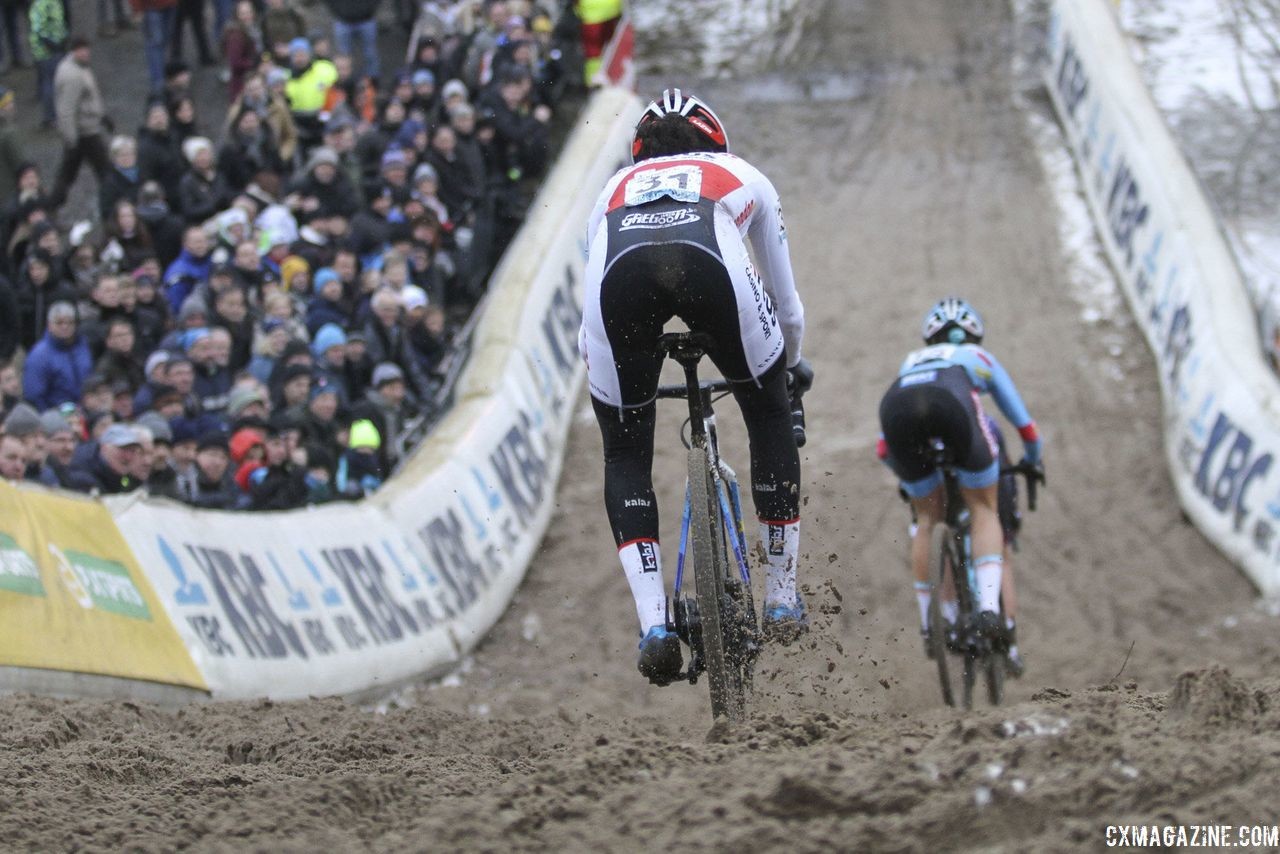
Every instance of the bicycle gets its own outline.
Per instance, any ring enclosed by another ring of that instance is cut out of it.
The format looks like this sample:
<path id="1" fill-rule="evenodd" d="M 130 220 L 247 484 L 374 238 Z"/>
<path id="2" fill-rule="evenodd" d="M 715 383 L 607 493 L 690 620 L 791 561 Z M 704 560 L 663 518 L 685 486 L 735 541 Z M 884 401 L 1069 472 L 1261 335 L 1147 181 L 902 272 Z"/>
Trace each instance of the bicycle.
<path id="1" fill-rule="evenodd" d="M 946 493 L 946 518 L 931 533 L 928 571 L 931 597 L 928 613 L 928 640 L 930 655 L 936 664 L 944 702 L 949 706 L 956 706 L 948 659 L 948 654 L 962 657 L 961 683 L 963 708 L 971 710 L 978 671 L 983 672 L 988 700 L 994 706 L 1003 701 L 1005 669 L 1005 649 L 978 634 L 975 627 L 979 611 L 976 598 L 969 511 L 962 497 L 954 466 L 943 441 L 934 437 L 929 444 L 934 463 L 943 474 Z M 1001 474 L 1023 475 L 1027 486 L 1028 509 L 1036 510 L 1037 484 L 1044 482 L 1043 470 L 1029 462 L 1001 468 Z M 959 611 L 954 626 L 949 631 L 942 613 L 942 600 L 953 594 Z M 1004 625 L 1003 601 L 999 624 Z"/>
<path id="2" fill-rule="evenodd" d="M 714 342 L 706 333 L 666 333 L 659 340 L 659 351 L 681 365 L 685 374 L 685 384 L 659 386 L 657 398 L 687 400 L 689 409 L 688 474 L 673 592 L 668 601 L 668 626 L 691 649 L 688 670 L 678 676 L 695 685 L 701 673 L 707 672 L 712 715 L 735 721 L 743 719 L 752 685 L 754 665 L 761 648 L 761 629 L 753 598 L 739 488 L 735 472 L 719 455 L 713 403 L 731 391 L 727 380 L 699 381 L 697 366 Z M 683 595 L 686 559 L 692 556 L 694 597 Z"/>

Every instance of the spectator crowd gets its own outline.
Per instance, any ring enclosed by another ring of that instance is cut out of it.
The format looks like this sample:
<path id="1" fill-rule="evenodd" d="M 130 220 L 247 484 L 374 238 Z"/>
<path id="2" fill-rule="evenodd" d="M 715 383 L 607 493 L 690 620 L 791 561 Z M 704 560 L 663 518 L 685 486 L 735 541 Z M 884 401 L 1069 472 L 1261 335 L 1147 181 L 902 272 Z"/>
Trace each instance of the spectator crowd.
<path id="1" fill-rule="evenodd" d="M 139 108 L 136 131 L 114 128 L 104 108 L 93 43 L 70 33 L 64 0 L 32 0 L 27 20 L 44 124 L 61 144 L 61 163 L 52 179 L 27 157 L 14 127 L 14 92 L 0 89 L 0 476 L 104 495 L 141 489 L 207 509 L 283 509 L 366 494 L 379 486 L 406 452 L 406 436 L 438 416 L 447 372 L 457 353 L 454 338 L 484 294 L 491 269 L 524 217 L 532 186 L 548 166 L 552 115 L 574 89 L 560 59 L 561 10 L 518 0 L 429 1 L 421 4 L 403 67 L 387 74 L 380 66 L 379 0 L 324 0 L 330 29 L 310 30 L 292 0 L 214 0 L 212 39 L 203 0 L 135 0 L 134 11 L 99 0 L 99 31 L 139 28 L 151 91 Z M 189 30 L 200 65 L 219 65 L 227 104 L 201 102 L 191 94 L 194 69 L 182 60 L 184 30 Z M 85 221 L 67 202 L 85 164 L 96 179 L 96 203 Z M 18 42 L 0 38 L 19 62 Z"/>

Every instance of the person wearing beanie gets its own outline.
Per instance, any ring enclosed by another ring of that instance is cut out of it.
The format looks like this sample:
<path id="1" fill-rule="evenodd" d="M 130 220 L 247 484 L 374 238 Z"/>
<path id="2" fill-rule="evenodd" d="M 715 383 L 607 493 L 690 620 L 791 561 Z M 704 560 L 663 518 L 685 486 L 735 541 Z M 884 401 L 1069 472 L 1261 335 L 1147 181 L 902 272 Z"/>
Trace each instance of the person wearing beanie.
<path id="1" fill-rule="evenodd" d="M 23 447 L 23 455 L 25 462 L 25 478 L 29 480 L 39 480 L 46 453 L 46 446 L 41 417 L 35 408 L 26 403 L 18 403 L 4 420 L 0 432 L 20 441 Z"/>
<path id="2" fill-rule="evenodd" d="M 44 435 L 45 454 L 38 480 L 48 486 L 73 489 L 70 467 L 77 445 L 77 439 L 70 423 L 59 409 L 50 409 L 40 416 L 41 431 Z"/>
<path id="3" fill-rule="evenodd" d="M 248 496 L 250 492 L 250 478 L 256 470 L 265 466 L 266 453 L 264 432 L 254 428 L 244 427 L 232 434 L 229 443 L 230 457 L 235 469 L 233 479 L 239 489 Z"/>
<path id="4" fill-rule="evenodd" d="M 314 338 L 323 326 L 332 325 L 340 329 L 347 323 L 348 313 L 343 303 L 344 294 L 343 285 L 336 272 L 330 268 L 322 268 L 315 273 L 313 286 L 315 294 L 308 304 L 306 316 L 306 325 L 309 334 Z"/>
<path id="5" fill-rule="evenodd" d="M 339 399 L 338 390 L 331 384 L 316 381 L 311 389 L 302 422 L 303 441 L 337 449 L 339 444 L 337 440 L 339 425 L 337 417 L 339 409 Z"/>
<path id="6" fill-rule="evenodd" d="M 263 465 L 250 473 L 247 478 L 252 510 L 289 510 L 305 505 L 308 491 L 305 480 L 306 470 L 291 457 L 286 431 L 281 422 L 274 417 L 265 430 Z"/>
<path id="7" fill-rule="evenodd" d="M 417 401 L 409 392 L 404 372 L 396 363 L 383 362 L 375 366 L 372 376 L 371 387 L 366 390 L 364 398 L 353 409 L 352 416 L 355 421 L 370 420 L 383 440 L 378 453 L 383 472 L 390 472 L 400 459 L 398 440 L 406 424 L 422 412 Z"/>
<path id="8" fill-rule="evenodd" d="M 255 386 L 240 385 L 233 388 L 228 397 L 227 415 L 233 424 L 243 419 L 265 419 L 268 414 L 266 398 L 260 389 Z M 232 453 L 234 459 L 234 447 Z"/>
<path id="9" fill-rule="evenodd" d="M 334 500 L 335 496 L 332 480 L 335 463 L 333 454 L 327 447 L 317 444 L 308 444 L 303 447 L 306 460 L 304 482 L 307 489 L 306 503 L 311 504 L 319 504 Z"/>
<path id="10" fill-rule="evenodd" d="M 40 414 L 34 407 L 25 402 L 19 402 L 9 413 L 5 418 L 0 430 L 6 434 L 21 439 L 26 443 L 30 440 L 32 444 L 43 437 L 43 427 Z"/>
<path id="11" fill-rule="evenodd" d="M 168 420 L 157 413 L 151 412 L 143 415 L 136 420 L 135 425 L 139 430 L 146 430 L 152 441 L 149 466 L 145 476 L 145 486 L 149 495 L 156 497 L 163 497 L 181 501 L 183 495 L 179 483 L 177 470 L 174 466 L 172 449 L 174 444 L 174 433 Z"/>
<path id="12" fill-rule="evenodd" d="M 200 436 L 196 444 L 195 467 L 195 479 L 185 500 L 194 506 L 206 509 L 232 509 L 247 503 L 234 481 L 230 466 L 229 442 L 226 436 L 219 431 L 209 431 Z"/>
<path id="13" fill-rule="evenodd" d="M 334 486 L 338 494 L 350 499 L 360 498 L 375 491 L 381 486 L 385 475 L 378 455 L 383 440 L 372 420 L 362 419 L 352 422 L 348 436 L 348 446 L 339 459 L 334 478 Z"/>
<path id="14" fill-rule="evenodd" d="M 311 369 L 309 365 L 290 365 L 283 368 L 277 376 L 272 388 L 273 411 L 282 412 L 288 411 L 300 417 L 310 397 L 312 382 Z"/>
<path id="15" fill-rule="evenodd" d="M 351 390 L 348 384 L 346 351 L 348 342 L 346 333 L 334 325 L 326 325 L 319 330 L 312 344 L 312 349 L 315 360 L 313 371 L 316 384 L 331 386 L 338 393 L 339 409 L 346 410 L 351 402 Z"/>
<path id="16" fill-rule="evenodd" d="M 301 221 L 306 222 L 338 215 L 349 219 L 358 209 L 358 199 L 355 186 L 341 167 L 341 159 L 336 151 L 326 146 L 320 146 L 313 151 L 304 171 L 290 188 L 290 206 Z"/>
<path id="17" fill-rule="evenodd" d="M 280 269 L 280 282 L 284 290 L 297 293 L 308 293 L 311 289 L 310 277 L 311 273 L 310 266 L 306 259 L 298 255 L 290 255 L 281 262 Z"/>

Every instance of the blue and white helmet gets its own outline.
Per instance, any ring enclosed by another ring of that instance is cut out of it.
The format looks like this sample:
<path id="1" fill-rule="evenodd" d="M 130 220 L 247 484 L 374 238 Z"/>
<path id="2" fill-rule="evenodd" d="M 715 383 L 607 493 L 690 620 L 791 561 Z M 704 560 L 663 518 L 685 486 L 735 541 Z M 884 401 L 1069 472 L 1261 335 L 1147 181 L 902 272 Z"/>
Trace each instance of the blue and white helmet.
<path id="1" fill-rule="evenodd" d="M 965 300 L 954 297 L 947 297 L 935 304 L 926 315 L 922 324 L 921 334 L 926 343 L 941 343 L 945 340 L 955 344 L 964 343 L 981 343 L 984 335 L 984 324 L 979 314 Z M 948 333 L 944 338 L 942 333 Z"/>

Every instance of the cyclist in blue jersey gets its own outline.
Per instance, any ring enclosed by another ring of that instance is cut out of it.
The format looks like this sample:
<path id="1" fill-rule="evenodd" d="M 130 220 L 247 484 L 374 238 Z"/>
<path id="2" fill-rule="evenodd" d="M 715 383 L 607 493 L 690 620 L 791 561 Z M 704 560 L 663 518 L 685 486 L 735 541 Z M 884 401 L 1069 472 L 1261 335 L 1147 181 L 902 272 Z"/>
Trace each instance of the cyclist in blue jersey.
<path id="1" fill-rule="evenodd" d="M 945 519 L 943 476 L 932 461 L 927 442 L 933 437 L 943 439 L 956 465 L 959 485 L 972 519 L 974 565 L 979 603 L 978 631 L 1000 646 L 1013 645 L 1011 625 L 1003 625 L 999 619 L 1004 545 L 1004 536 L 998 512 L 999 444 L 990 419 L 983 410 L 980 395 L 990 394 L 1005 417 L 1017 428 L 1024 447 L 1024 461 L 1040 466 L 1042 445 L 1037 429 L 1013 382 L 998 360 L 980 345 L 985 331 L 981 317 L 966 301 L 949 297 L 938 302 L 925 316 L 921 334 L 927 346 L 908 355 L 880 405 L 882 439 L 878 452 L 899 478 L 919 522 L 911 546 L 911 561 L 923 632 L 927 637 L 930 594 L 928 563 L 932 527 Z"/>

